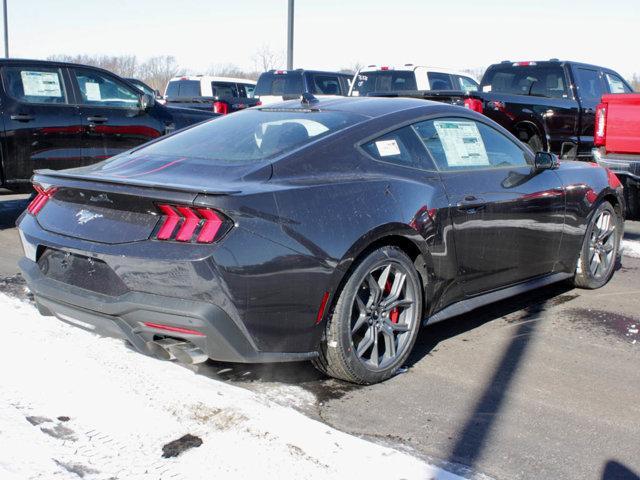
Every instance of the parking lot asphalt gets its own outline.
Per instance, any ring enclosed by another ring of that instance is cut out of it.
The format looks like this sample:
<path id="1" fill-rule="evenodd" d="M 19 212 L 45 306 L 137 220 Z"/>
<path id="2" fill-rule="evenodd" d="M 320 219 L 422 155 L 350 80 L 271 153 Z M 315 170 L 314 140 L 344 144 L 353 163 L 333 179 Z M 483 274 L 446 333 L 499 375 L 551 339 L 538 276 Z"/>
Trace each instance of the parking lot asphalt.
<path id="1" fill-rule="evenodd" d="M 593 291 L 573 289 L 562 283 L 504 301 L 422 330 L 406 371 L 379 385 L 360 387 L 321 377 L 310 364 L 258 365 L 223 364 L 214 362 L 191 368 L 208 377 L 267 393 L 273 398 L 288 396 L 313 399 L 308 403 L 294 399 L 290 402 L 310 415 L 340 430 L 408 449 L 433 461 L 465 465 L 498 479 L 560 478 L 565 479 L 638 479 L 640 474 L 640 287 L 640 258 L 623 257 L 622 264 L 606 287 Z M 22 253 L 13 223 L 26 204 L 25 196 L 0 196 L 0 280 L 18 272 L 15 263 Z M 627 222 L 625 239 L 640 242 L 640 222 Z"/>

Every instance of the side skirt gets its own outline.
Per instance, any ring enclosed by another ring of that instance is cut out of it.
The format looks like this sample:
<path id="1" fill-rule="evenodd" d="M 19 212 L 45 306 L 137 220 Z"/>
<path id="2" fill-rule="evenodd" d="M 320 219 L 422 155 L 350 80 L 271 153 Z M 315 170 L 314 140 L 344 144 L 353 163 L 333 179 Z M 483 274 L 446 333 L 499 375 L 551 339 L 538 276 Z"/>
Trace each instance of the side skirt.
<path id="1" fill-rule="evenodd" d="M 424 319 L 423 326 L 430 325 L 471 311 L 483 306 L 538 288 L 570 278 L 574 275 L 572 274 L 563 272 L 536 278 L 513 286 L 483 294 L 457 302 Z"/>

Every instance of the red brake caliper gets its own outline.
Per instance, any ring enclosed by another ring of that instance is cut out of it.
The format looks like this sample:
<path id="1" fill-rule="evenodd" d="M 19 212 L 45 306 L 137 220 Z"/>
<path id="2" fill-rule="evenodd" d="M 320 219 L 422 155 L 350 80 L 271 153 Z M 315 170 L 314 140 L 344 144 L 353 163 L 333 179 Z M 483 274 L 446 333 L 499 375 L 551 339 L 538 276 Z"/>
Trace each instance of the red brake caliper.
<path id="1" fill-rule="evenodd" d="M 400 308 L 396 307 L 390 311 L 389 316 L 390 319 L 393 324 L 398 323 L 399 313 L 399 309 Z M 390 281 L 387 280 L 386 285 L 385 283 L 384 293 L 386 294 L 390 293 L 391 289 L 391 285 Z"/>

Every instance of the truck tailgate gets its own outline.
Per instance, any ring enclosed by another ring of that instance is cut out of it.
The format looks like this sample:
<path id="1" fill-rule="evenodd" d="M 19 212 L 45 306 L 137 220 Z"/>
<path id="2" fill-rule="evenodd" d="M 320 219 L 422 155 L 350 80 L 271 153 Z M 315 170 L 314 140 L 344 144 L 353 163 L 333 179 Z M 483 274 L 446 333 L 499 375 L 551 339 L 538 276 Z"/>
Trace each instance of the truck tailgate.
<path id="1" fill-rule="evenodd" d="M 602 100 L 608 107 L 606 126 L 606 143 L 605 147 L 607 152 L 620 153 L 640 153 L 640 94 L 611 94 L 604 95 Z"/>

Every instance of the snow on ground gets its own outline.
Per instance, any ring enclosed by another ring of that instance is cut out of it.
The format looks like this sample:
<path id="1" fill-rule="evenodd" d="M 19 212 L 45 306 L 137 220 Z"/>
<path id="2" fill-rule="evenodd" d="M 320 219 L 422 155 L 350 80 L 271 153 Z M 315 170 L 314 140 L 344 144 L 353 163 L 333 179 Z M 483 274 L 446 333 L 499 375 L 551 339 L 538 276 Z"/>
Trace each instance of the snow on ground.
<path id="1" fill-rule="evenodd" d="M 640 258 L 640 242 L 636 241 L 627 240 L 623 240 L 621 245 L 623 253 L 625 256 Z"/>
<path id="2" fill-rule="evenodd" d="M 40 316 L 32 305 L 0 294 L 0 319 L 4 335 L 0 358 L 0 476 L 2 480 L 50 479 L 246 479 L 342 479 L 346 478 L 455 480 L 461 478 L 409 455 L 338 431 L 273 402 L 267 395 L 255 393 L 195 374 L 189 370 L 168 362 L 161 362 L 126 349 L 120 341 L 101 337 L 67 325 L 52 318 Z M 201 445 L 183 451 L 178 457 L 163 458 L 163 446 L 188 434 L 203 440 Z"/>

